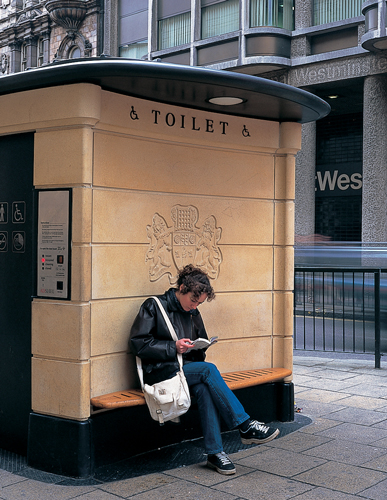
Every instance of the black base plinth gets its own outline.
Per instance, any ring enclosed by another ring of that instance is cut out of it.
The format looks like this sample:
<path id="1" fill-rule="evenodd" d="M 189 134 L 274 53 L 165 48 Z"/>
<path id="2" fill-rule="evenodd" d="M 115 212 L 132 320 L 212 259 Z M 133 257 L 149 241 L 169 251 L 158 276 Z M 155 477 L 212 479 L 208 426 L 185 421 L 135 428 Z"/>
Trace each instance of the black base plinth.
<path id="1" fill-rule="evenodd" d="M 97 413 L 85 422 L 81 422 L 32 413 L 30 417 L 27 465 L 44 471 L 71 477 L 91 477 L 96 469 L 142 453 L 185 441 L 201 437 L 200 418 L 194 401 L 188 413 L 182 416 L 180 424 L 167 423 L 163 426 L 152 420 L 146 406 L 131 407 Z M 272 383 L 239 390 L 234 392 L 251 417 L 264 422 L 278 421 L 283 422 L 290 422 L 294 420 L 294 388 L 292 383 Z"/>

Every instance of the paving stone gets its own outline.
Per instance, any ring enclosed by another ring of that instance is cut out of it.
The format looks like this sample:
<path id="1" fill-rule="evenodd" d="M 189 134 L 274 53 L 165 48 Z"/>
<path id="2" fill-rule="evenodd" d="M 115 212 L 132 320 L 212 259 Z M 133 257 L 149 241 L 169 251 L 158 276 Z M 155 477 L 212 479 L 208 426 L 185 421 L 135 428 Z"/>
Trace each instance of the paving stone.
<path id="1" fill-rule="evenodd" d="M 288 500 L 313 488 L 310 485 L 284 478 L 279 477 L 262 472 L 256 472 L 215 486 L 212 488 L 233 495 L 237 498 L 249 500 L 279 500 Z"/>
<path id="2" fill-rule="evenodd" d="M 352 465 L 360 465 L 365 464 L 375 458 L 384 456 L 386 454 L 384 449 L 348 441 L 334 440 L 322 445 L 306 451 L 303 454 Z"/>
<path id="3" fill-rule="evenodd" d="M 387 431 L 384 430 L 351 423 L 345 423 L 318 433 L 319 436 L 328 437 L 328 438 L 346 440 L 366 444 L 374 444 L 378 441 L 387 437 Z"/>
<path id="4" fill-rule="evenodd" d="M 304 433 L 313 434 L 330 428 L 335 426 L 340 425 L 340 422 L 335 420 L 331 420 L 326 418 L 317 417 L 311 424 L 300 429 L 300 432 Z"/>
<path id="5" fill-rule="evenodd" d="M 231 492 L 223 492 L 216 489 L 203 486 L 190 482 L 181 480 L 181 481 L 176 482 L 163 486 L 135 495 L 135 500 L 169 500 L 173 499 L 178 500 L 182 499 L 187 500 L 205 500 L 209 499 L 214 500 L 236 500 L 238 497 Z M 220 478 L 225 476 L 219 474 Z M 127 498 L 131 498 L 129 495 Z"/>
<path id="6" fill-rule="evenodd" d="M 309 471 L 298 475 L 292 478 L 306 483 L 331 489 L 347 493 L 355 494 L 360 492 L 377 484 L 387 478 L 387 475 L 381 472 L 331 461 L 333 462 L 328 462 Z"/>
<path id="7" fill-rule="evenodd" d="M 369 468 L 387 473 L 387 450 L 385 450 L 385 454 L 384 455 L 363 464 L 363 467 Z"/>
<path id="8" fill-rule="evenodd" d="M 304 455 L 300 453 L 295 453 L 291 451 L 279 449 L 271 449 L 259 454 L 244 459 L 240 459 L 237 463 L 252 467 L 255 469 L 281 476 L 290 477 L 318 466 L 325 462 L 325 460 Z"/>
<path id="9" fill-rule="evenodd" d="M 364 497 L 368 499 L 375 500 L 386 500 L 387 484 L 387 480 L 384 480 L 376 485 L 361 492 L 361 497 Z"/>
<path id="10" fill-rule="evenodd" d="M 354 407 L 372 410 L 382 409 L 387 406 L 385 400 L 364 396 L 350 396 L 344 400 L 346 406 L 350 407 Z"/>
<path id="11" fill-rule="evenodd" d="M 346 390 L 351 394 L 364 396 L 368 396 L 378 398 L 382 398 L 387 399 L 387 384 L 383 385 L 385 386 L 379 385 L 369 384 L 363 383 L 365 384 L 359 384 Z"/>
<path id="12" fill-rule="evenodd" d="M 267 446 L 289 450 L 295 452 L 302 452 L 329 441 L 330 439 L 318 435 L 310 434 L 305 434 L 300 432 L 296 432 L 279 439 L 267 443 Z"/>
<path id="13" fill-rule="evenodd" d="M 7 471 L 3 470 L 0 469 L 0 488 L 2 488 L 8 486 L 12 484 L 18 483 L 22 481 L 25 481 L 26 479 L 15 474 L 13 474 Z M 0 491 L 0 496 L 1 494 L 1 489 Z"/>
<path id="14" fill-rule="evenodd" d="M 301 385 L 314 389 L 339 392 L 342 391 L 351 392 L 351 387 L 359 384 L 359 382 L 353 382 L 352 379 L 342 380 L 334 380 L 327 378 L 318 378 L 318 379 L 311 377 L 303 377 L 306 379 L 312 379 L 310 380 L 304 380 Z M 294 382 L 297 383 L 297 380 Z"/>
<path id="15" fill-rule="evenodd" d="M 118 481 L 110 483 L 106 483 L 100 486 L 100 489 L 112 494 L 125 497 L 129 494 L 133 495 L 157 488 L 175 482 L 177 479 L 169 475 L 161 474 L 150 474 L 125 480 Z"/>
<path id="16" fill-rule="evenodd" d="M 67 500 L 96 490 L 94 487 L 88 486 L 81 487 L 63 486 L 31 480 L 26 480 L 7 486 L 1 489 L 0 496 L 6 500 L 54 500 Z"/>
<path id="17" fill-rule="evenodd" d="M 351 395 L 343 393 L 326 390 L 312 389 L 310 390 L 302 392 L 302 398 L 306 400 L 315 401 L 322 403 L 328 403 L 337 402 Z"/>
<path id="18" fill-rule="evenodd" d="M 191 481 L 204 486 L 211 486 L 243 475 L 254 471 L 254 469 L 248 466 L 249 459 L 246 458 L 247 467 L 239 463 L 241 462 L 235 460 L 235 454 L 229 455 L 236 467 L 236 474 L 228 476 L 220 474 L 213 470 L 206 467 L 205 462 L 200 464 L 193 465 L 186 467 L 182 467 L 168 471 L 166 474 L 172 476 L 176 479 Z"/>
<path id="19" fill-rule="evenodd" d="M 350 422 L 370 426 L 386 420 L 386 415 L 369 410 L 356 408 L 351 407 L 334 412 L 330 413 L 330 418 L 345 422 Z"/>
<path id="20" fill-rule="evenodd" d="M 360 497 L 356 495 L 356 496 L 349 494 L 339 492 L 319 487 L 302 494 L 298 496 L 296 500 L 359 500 Z"/>

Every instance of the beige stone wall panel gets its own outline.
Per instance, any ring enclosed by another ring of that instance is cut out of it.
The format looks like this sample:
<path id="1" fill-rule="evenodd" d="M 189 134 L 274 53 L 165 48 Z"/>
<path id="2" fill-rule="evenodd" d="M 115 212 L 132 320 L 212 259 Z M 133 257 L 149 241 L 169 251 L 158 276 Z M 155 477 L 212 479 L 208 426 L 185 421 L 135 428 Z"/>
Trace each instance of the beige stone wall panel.
<path id="1" fill-rule="evenodd" d="M 293 339 L 289 337 L 285 338 L 275 337 L 273 340 L 273 367 L 283 367 L 293 371 Z M 293 375 L 285 379 L 286 382 L 290 382 L 293 378 Z"/>
<path id="2" fill-rule="evenodd" d="M 90 303 L 80 303 L 76 304 L 64 301 L 58 302 L 38 300 L 32 302 L 32 351 L 33 355 L 48 357 L 59 358 L 70 360 L 85 361 L 90 358 Z"/>
<path id="3" fill-rule="evenodd" d="M 140 387 L 137 375 L 135 357 L 124 353 L 118 353 L 110 355 L 98 357 L 91 360 L 91 397 L 127 389 Z"/>
<path id="4" fill-rule="evenodd" d="M 221 373 L 233 371 L 246 370 L 261 368 L 268 368 L 272 367 L 272 341 L 271 337 L 261 337 L 252 339 L 244 339 L 237 341 L 222 341 L 213 346 L 208 350 L 207 361 L 212 362 L 216 364 Z"/>
<path id="5" fill-rule="evenodd" d="M 280 200 L 295 200 L 295 155 L 290 154 L 285 156 L 279 155 L 275 157 L 275 199 Z"/>
<path id="6" fill-rule="evenodd" d="M 1 119 L 0 124 L 0 134 L 16 133 L 47 128 L 75 126 L 94 126 L 100 118 L 100 88 L 94 84 L 78 84 L 39 89 L 7 95 L 0 96 Z"/>
<path id="7" fill-rule="evenodd" d="M 106 245 L 92 247 L 92 299 L 117 298 L 136 296 L 146 296 L 164 292 L 168 285 L 168 278 L 153 283 L 149 282 L 148 265 L 145 261 L 147 246 L 123 245 Z M 219 291 L 247 291 L 260 290 L 267 291 L 272 289 L 273 283 L 273 252 L 272 247 L 258 246 L 239 246 L 221 246 L 223 260 L 216 286 Z"/>
<path id="8" fill-rule="evenodd" d="M 71 301 L 87 301 L 91 299 L 92 281 L 92 263 L 91 258 L 92 256 L 91 247 L 87 245 L 81 246 L 77 246 L 73 245 L 71 255 L 72 260 L 71 265 Z"/>
<path id="9" fill-rule="evenodd" d="M 289 337 L 293 335 L 293 303 L 294 297 L 292 292 L 275 292 L 273 295 L 273 336 L 287 336 Z"/>
<path id="10" fill-rule="evenodd" d="M 39 413 L 78 420 L 83 420 L 88 418 L 90 413 L 90 362 L 70 362 L 32 357 L 32 411 Z"/>
<path id="11" fill-rule="evenodd" d="M 91 302 L 91 357 L 112 353 L 127 352 L 129 348 L 128 344 L 130 329 L 142 303 L 146 299 L 143 297 L 132 299 L 125 299 L 107 300 Z"/>
<path id="12" fill-rule="evenodd" d="M 173 228 L 173 221 L 171 217 L 171 210 L 174 205 L 192 205 L 198 209 L 199 218 L 196 224 L 197 228 L 201 228 L 206 218 L 212 214 L 216 219 L 217 227 L 222 229 L 220 244 L 228 244 L 237 243 L 241 245 L 273 245 L 273 218 L 274 206 L 272 201 L 245 199 L 181 196 L 168 195 L 157 193 L 94 189 L 93 194 L 93 243 L 150 243 L 147 234 L 147 226 L 152 224 L 152 218 L 156 212 L 163 217 L 169 227 Z"/>
<path id="13" fill-rule="evenodd" d="M 275 247 L 274 252 L 274 290 L 278 291 L 282 290 L 285 291 L 289 291 L 293 290 L 294 286 L 294 247 Z"/>
<path id="14" fill-rule="evenodd" d="M 275 202 L 275 213 L 274 236 L 274 244 L 281 246 L 290 246 L 294 244 L 294 201 L 288 202 Z"/>
<path id="15" fill-rule="evenodd" d="M 200 308 L 206 328 L 209 337 L 216 336 L 224 340 L 247 338 L 265 336 L 271 335 L 272 331 L 272 296 L 271 292 L 251 293 L 243 292 L 245 293 L 218 293 L 213 301 L 204 303 Z M 217 292 L 217 281 L 214 285 Z"/>
<path id="16" fill-rule="evenodd" d="M 169 142 L 172 138 L 174 142 L 187 142 L 201 146 L 206 143 L 222 148 L 229 148 L 231 144 L 233 148 L 242 150 L 274 152 L 280 147 L 279 136 L 280 124 L 273 121 L 252 119 L 243 117 L 229 116 L 223 114 L 184 108 L 116 94 L 103 90 L 101 102 L 101 119 L 96 128 L 103 130 L 108 130 L 141 137 L 151 137 Z M 285 132 L 285 140 L 287 136 Z"/>
<path id="17" fill-rule="evenodd" d="M 71 232 L 72 230 L 72 240 L 73 244 L 86 243 L 90 243 L 92 235 L 92 201 L 93 195 L 91 187 L 84 186 L 82 187 L 75 187 L 72 191 L 72 202 L 73 214 Z"/>
<path id="18" fill-rule="evenodd" d="M 92 154 L 93 132 L 91 128 L 82 128 L 39 132 L 35 134 L 34 184 L 37 186 L 65 186 L 81 184 L 91 184 L 93 175 Z"/>
<path id="19" fill-rule="evenodd" d="M 290 122 L 281 122 L 279 129 L 279 139 L 280 147 L 277 153 L 290 153 L 295 155 L 301 148 L 301 129 L 302 125 L 300 123 Z"/>
<path id="20" fill-rule="evenodd" d="M 206 146 L 196 147 L 191 145 L 169 144 L 163 141 L 139 140 L 119 135 L 95 133 L 94 185 L 98 186 L 150 191 L 157 192 L 236 197 L 270 199 L 274 197 L 274 161 L 272 156 L 265 154 L 239 153 L 234 151 L 214 150 Z"/>

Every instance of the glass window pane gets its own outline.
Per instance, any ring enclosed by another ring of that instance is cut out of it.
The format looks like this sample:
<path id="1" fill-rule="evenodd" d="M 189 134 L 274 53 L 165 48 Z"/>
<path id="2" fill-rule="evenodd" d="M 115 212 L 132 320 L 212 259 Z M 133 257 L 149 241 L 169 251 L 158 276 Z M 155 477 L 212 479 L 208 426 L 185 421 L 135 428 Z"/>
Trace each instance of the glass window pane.
<path id="1" fill-rule="evenodd" d="M 191 14 L 190 12 L 164 19 L 159 21 L 159 50 L 186 44 L 190 42 L 191 20 Z"/>
<path id="2" fill-rule="evenodd" d="M 251 0 L 250 21 L 251 27 L 269 26 L 292 30 L 294 29 L 294 0 Z"/>
<path id="3" fill-rule="evenodd" d="M 356 17 L 362 15 L 361 8 L 364 0 L 314 0 L 314 25 L 319 25 Z"/>
<path id="4" fill-rule="evenodd" d="M 119 52 L 120 57 L 128 58 L 133 59 L 141 59 L 142 57 L 147 55 L 148 51 L 148 42 L 146 41 L 142 41 L 136 43 L 130 44 L 120 47 Z"/>
<path id="5" fill-rule="evenodd" d="M 239 30 L 239 0 L 229 0 L 209 6 L 202 8 L 202 39 L 203 39 L 234 31 Z"/>

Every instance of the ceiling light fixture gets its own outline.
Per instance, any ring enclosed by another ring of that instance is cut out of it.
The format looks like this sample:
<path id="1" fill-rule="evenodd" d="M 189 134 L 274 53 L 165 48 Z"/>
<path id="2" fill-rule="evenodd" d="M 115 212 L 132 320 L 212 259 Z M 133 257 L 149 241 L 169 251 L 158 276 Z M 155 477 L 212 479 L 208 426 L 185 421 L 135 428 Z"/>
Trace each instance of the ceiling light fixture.
<path id="1" fill-rule="evenodd" d="M 230 106 L 243 103 L 245 100 L 241 98 L 228 96 L 223 96 L 225 97 L 215 97 L 208 99 L 209 103 L 221 106 Z"/>
<path id="2" fill-rule="evenodd" d="M 336 99 L 340 96 L 336 94 L 335 95 L 331 95 L 327 96 L 327 98 L 332 99 Z"/>

